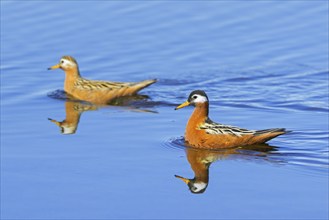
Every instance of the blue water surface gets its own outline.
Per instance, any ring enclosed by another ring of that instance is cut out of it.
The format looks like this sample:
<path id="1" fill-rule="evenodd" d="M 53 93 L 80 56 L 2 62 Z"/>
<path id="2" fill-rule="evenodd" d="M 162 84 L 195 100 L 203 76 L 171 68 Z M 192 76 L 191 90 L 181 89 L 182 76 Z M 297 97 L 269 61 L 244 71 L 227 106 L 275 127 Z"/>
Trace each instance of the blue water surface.
<path id="1" fill-rule="evenodd" d="M 309 1 L 32 1 L 1 0 L 1 219 L 328 219 L 328 129 L 329 17 L 329 4 L 327 0 Z M 283 127 L 293 132 L 271 140 L 267 145 L 254 148 L 213 151 L 194 150 L 185 146 L 183 137 L 186 123 L 193 108 L 174 111 L 175 106 L 185 101 L 192 90 L 205 89 L 210 100 L 210 116 L 214 121 L 251 129 Z M 81 73 L 85 78 L 116 81 L 135 81 L 157 78 L 158 82 L 140 92 L 140 96 L 122 100 L 110 106 L 94 106 L 87 103 L 68 100 L 63 90 L 64 73 L 60 70 L 47 71 L 48 67 L 58 63 L 62 55 L 71 55 L 77 59 Z M 187 185 L 174 175 L 197 180 L 200 173 L 208 175 L 208 185 L 202 193 L 192 193 Z M 69 118 L 71 114 L 77 120 L 64 128 L 55 124 Z"/>

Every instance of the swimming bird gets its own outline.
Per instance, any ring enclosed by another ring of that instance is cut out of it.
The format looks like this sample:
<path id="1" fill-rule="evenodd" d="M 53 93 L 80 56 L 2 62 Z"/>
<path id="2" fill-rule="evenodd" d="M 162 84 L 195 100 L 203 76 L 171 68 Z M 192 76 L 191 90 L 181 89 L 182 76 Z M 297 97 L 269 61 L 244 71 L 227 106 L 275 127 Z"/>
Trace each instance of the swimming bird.
<path id="1" fill-rule="evenodd" d="M 191 92 L 187 101 L 176 107 L 175 110 L 191 105 L 193 105 L 195 108 L 187 124 L 185 134 L 185 141 L 194 147 L 199 148 L 215 149 L 222 148 L 226 148 L 258 144 L 264 143 L 271 139 L 288 132 L 283 128 L 277 128 L 261 130 L 249 130 L 237 127 L 214 122 L 208 117 L 209 109 L 209 99 L 205 92 L 201 90 L 196 90 Z"/>
<path id="2" fill-rule="evenodd" d="M 107 104 L 112 100 L 116 98 L 127 96 L 135 95 L 139 91 L 144 88 L 156 82 L 156 79 L 147 80 L 139 82 L 117 82 L 103 81 L 89 80 L 82 77 L 80 73 L 77 61 L 73 57 L 69 56 L 63 56 L 58 64 L 48 68 L 48 70 L 59 69 L 57 68 L 63 69 L 66 75 L 64 84 L 64 88 L 65 92 L 80 100 L 91 102 L 97 104 Z"/>

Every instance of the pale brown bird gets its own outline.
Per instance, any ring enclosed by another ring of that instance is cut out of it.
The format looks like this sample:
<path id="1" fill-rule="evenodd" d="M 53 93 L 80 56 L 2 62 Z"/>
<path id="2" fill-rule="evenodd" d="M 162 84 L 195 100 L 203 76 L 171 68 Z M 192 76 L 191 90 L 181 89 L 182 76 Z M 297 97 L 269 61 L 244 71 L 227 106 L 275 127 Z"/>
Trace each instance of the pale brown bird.
<path id="1" fill-rule="evenodd" d="M 66 74 L 65 78 L 64 87 L 65 92 L 71 95 L 77 99 L 86 101 L 91 102 L 97 104 L 107 104 L 112 100 L 116 98 L 127 96 L 135 95 L 139 91 L 144 88 L 156 82 L 156 79 L 147 80 L 139 82 L 118 82 L 102 81 L 90 80 L 83 78 L 80 74 L 78 64 L 74 58 L 70 56 L 63 56 L 60 60 L 59 64 L 53 66 L 47 69 L 51 70 L 61 68 Z"/>

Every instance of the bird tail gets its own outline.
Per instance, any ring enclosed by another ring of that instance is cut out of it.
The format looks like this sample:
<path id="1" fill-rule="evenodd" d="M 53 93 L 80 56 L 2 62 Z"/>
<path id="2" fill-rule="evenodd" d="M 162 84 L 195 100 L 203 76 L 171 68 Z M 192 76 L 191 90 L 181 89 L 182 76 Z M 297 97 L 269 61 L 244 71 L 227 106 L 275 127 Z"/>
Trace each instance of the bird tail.
<path id="1" fill-rule="evenodd" d="M 255 135 L 259 135 L 269 133 L 277 133 L 284 134 L 288 132 L 285 128 L 275 128 L 271 129 L 257 130 L 255 133 Z"/>
<path id="2" fill-rule="evenodd" d="M 254 135 L 260 139 L 263 143 L 280 135 L 285 134 L 290 132 L 292 131 L 287 131 L 286 129 L 282 128 L 272 128 L 274 129 L 269 129 L 259 130 L 255 131 Z"/>
<path id="3" fill-rule="evenodd" d="M 135 83 L 132 87 L 134 91 L 134 93 L 136 93 L 141 90 L 151 85 L 156 82 L 157 82 L 157 79 L 150 79 L 152 80 L 147 80 Z"/>

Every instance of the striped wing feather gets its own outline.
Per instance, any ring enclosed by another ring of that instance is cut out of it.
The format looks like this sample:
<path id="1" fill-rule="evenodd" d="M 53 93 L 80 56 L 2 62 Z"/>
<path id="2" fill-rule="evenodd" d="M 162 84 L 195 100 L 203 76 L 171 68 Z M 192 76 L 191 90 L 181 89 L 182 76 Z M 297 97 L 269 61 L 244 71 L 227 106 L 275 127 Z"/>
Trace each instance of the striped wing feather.
<path id="1" fill-rule="evenodd" d="M 285 129 L 281 128 L 268 129 L 262 130 L 250 130 L 241 128 L 234 126 L 217 123 L 214 122 L 209 119 L 207 119 L 205 123 L 200 126 L 199 129 L 203 129 L 205 130 L 207 134 L 212 134 L 217 135 L 215 134 L 231 135 L 240 137 L 246 135 L 264 135 L 262 134 L 281 132 L 286 133 Z"/>
<path id="2" fill-rule="evenodd" d="M 132 86 L 136 83 L 123 83 L 119 82 L 101 81 L 89 80 L 81 78 L 75 82 L 75 86 L 78 88 L 85 90 L 113 90 L 131 86 Z"/>

